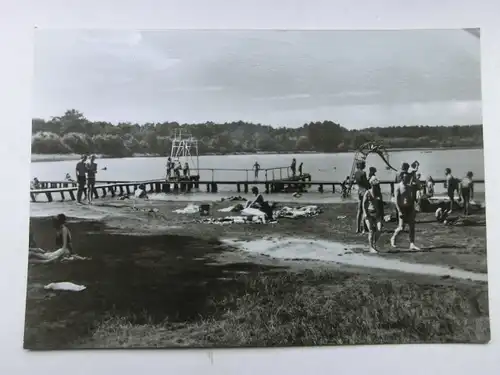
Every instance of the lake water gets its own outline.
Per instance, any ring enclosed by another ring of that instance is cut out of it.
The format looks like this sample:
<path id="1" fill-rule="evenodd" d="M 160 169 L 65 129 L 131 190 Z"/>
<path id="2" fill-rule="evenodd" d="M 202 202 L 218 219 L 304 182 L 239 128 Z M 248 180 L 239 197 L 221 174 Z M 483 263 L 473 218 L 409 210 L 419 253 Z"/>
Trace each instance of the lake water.
<path id="1" fill-rule="evenodd" d="M 203 169 L 218 168 L 241 169 L 251 169 L 256 160 L 262 168 L 284 167 L 290 165 L 293 156 L 297 159 L 297 164 L 304 163 L 303 172 L 312 174 L 312 180 L 331 181 L 342 181 L 350 172 L 353 163 L 354 153 L 343 153 L 339 154 L 289 154 L 205 156 L 199 156 L 199 167 Z M 399 168 L 402 162 L 412 162 L 418 159 L 423 179 L 430 175 L 435 179 L 444 179 L 444 169 L 448 167 L 452 169 L 452 173 L 457 177 L 462 177 L 468 170 L 473 171 L 475 178 L 479 180 L 484 179 L 484 154 L 482 149 L 471 149 L 469 150 L 446 150 L 422 151 L 418 150 L 390 152 L 390 162 L 395 168 Z M 109 159 L 97 160 L 99 168 L 107 167 L 107 171 L 98 171 L 98 180 L 125 180 L 143 180 L 164 178 L 166 157 L 142 158 L 131 158 Z M 31 178 L 36 177 L 40 180 L 63 180 L 67 172 L 74 176 L 76 161 L 31 162 Z M 376 155 L 370 155 L 367 160 L 367 166 L 373 166 L 377 168 L 377 176 L 382 180 L 393 180 L 396 172 L 387 170 L 384 162 Z M 241 171 L 215 171 L 214 180 L 246 180 L 247 172 Z M 201 180 L 212 180 L 212 171 L 200 170 Z M 484 185 L 477 184 L 476 191 L 480 192 L 484 191 Z M 253 172 L 249 170 L 248 177 L 253 181 Z M 264 172 L 260 171 L 260 180 L 264 180 Z M 235 190 L 229 186 L 222 189 Z M 275 177 L 279 178 L 279 171 Z M 267 177 L 271 178 L 270 171 Z M 440 187 L 436 186 L 439 192 Z"/>

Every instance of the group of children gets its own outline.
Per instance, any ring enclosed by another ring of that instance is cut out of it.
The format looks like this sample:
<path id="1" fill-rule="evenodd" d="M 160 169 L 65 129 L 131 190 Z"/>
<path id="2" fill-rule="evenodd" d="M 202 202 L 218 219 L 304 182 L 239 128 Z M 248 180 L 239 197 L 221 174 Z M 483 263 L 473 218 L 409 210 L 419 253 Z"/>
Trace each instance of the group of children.
<path id="1" fill-rule="evenodd" d="M 416 161 L 410 165 L 404 162 L 396 178 L 396 185 L 394 191 L 394 200 L 397 216 L 398 225 L 390 241 L 392 247 L 396 247 L 397 236 L 403 231 L 405 224 L 409 227 L 410 250 L 416 251 L 420 250 L 415 244 L 415 221 L 419 201 L 434 194 L 434 180 L 429 176 L 425 183 L 425 188 L 421 181 L 421 175 L 418 171 L 420 164 Z M 376 169 L 371 166 L 368 177 L 365 171 L 366 163 L 362 161 L 358 163 L 353 182 L 358 185 L 358 206 L 356 222 L 356 233 L 364 233 L 368 231 L 368 236 L 370 252 L 377 253 L 376 243 L 381 232 L 384 218 L 384 204 L 379 180 L 376 176 Z M 455 203 L 455 192 L 457 192 L 459 201 L 463 200 L 464 215 L 469 215 L 470 205 L 474 193 L 473 182 L 473 173 L 469 171 L 461 181 L 452 175 L 450 168 L 445 168 L 445 186 L 450 203 L 449 208 L 443 212 L 443 216 L 449 215 L 453 210 Z"/>
<path id="2" fill-rule="evenodd" d="M 182 170 L 184 178 L 189 178 L 190 176 L 190 170 L 188 162 L 185 162 L 184 166 L 182 166 L 180 161 L 176 158 L 174 162 L 171 157 L 168 157 L 166 167 L 166 171 L 167 179 L 170 179 L 173 171 L 175 177 L 178 179 L 182 178 L 181 177 L 181 170 Z"/>

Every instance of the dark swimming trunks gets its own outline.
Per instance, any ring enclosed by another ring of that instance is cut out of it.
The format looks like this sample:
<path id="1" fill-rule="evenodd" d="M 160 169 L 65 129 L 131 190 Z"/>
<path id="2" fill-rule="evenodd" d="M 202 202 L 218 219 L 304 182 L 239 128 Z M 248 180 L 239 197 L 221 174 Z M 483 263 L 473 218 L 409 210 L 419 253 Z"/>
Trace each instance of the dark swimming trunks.
<path id="1" fill-rule="evenodd" d="M 77 177 L 78 179 L 78 184 L 80 187 L 84 187 L 86 183 L 86 176 L 79 176 Z"/>

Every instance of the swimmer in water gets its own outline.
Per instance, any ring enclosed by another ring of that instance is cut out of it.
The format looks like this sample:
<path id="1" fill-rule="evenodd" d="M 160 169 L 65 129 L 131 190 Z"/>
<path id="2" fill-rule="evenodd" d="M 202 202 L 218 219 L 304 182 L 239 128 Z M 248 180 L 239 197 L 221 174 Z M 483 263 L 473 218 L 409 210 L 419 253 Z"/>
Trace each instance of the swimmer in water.
<path id="1" fill-rule="evenodd" d="M 372 176 L 369 181 L 371 187 L 365 193 L 363 199 L 363 216 L 369 232 L 368 237 L 370 249 L 370 253 L 378 253 L 376 246 L 376 243 L 381 233 L 382 228 L 383 212 L 379 209 L 383 204 L 379 186 L 379 180 L 374 176 Z"/>
<path id="2" fill-rule="evenodd" d="M 414 244 L 415 238 L 415 224 L 416 214 L 413 190 L 411 183 L 412 175 L 408 173 L 402 176 L 402 180 L 395 189 L 395 200 L 398 217 L 398 225 L 391 239 L 391 246 L 396 248 L 396 239 L 400 232 L 403 230 L 404 224 L 408 224 L 409 228 L 410 250 L 416 251 L 421 250 Z"/>
<path id="3" fill-rule="evenodd" d="M 473 176 L 473 172 L 469 171 L 463 179 L 461 180 L 460 185 L 460 193 L 463 200 L 464 206 L 464 215 L 467 216 L 469 215 L 470 201 L 473 200 L 474 190 Z"/>
<path id="4" fill-rule="evenodd" d="M 365 171 L 366 165 L 365 161 L 361 161 L 357 163 L 357 169 L 354 175 L 354 183 L 356 183 L 358 187 L 358 206 L 356 220 L 356 233 L 365 233 L 365 228 L 363 221 L 362 223 L 363 211 L 363 198 L 365 193 L 370 187 L 368 179 Z"/>

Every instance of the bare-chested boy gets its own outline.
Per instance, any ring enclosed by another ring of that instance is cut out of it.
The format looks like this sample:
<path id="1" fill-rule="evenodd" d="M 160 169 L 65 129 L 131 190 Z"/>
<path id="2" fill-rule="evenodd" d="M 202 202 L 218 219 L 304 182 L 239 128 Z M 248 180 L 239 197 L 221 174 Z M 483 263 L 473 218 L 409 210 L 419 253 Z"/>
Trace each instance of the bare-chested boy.
<path id="1" fill-rule="evenodd" d="M 416 214 L 414 196 L 414 189 L 411 183 L 413 175 L 407 173 L 402 175 L 401 181 L 395 189 L 395 202 L 398 215 L 398 225 L 391 239 L 391 246 L 396 247 L 395 241 L 398 235 L 403 229 L 404 224 L 408 224 L 409 228 L 410 250 L 414 250 L 416 251 L 421 250 L 414 244 L 415 238 L 415 222 Z"/>

